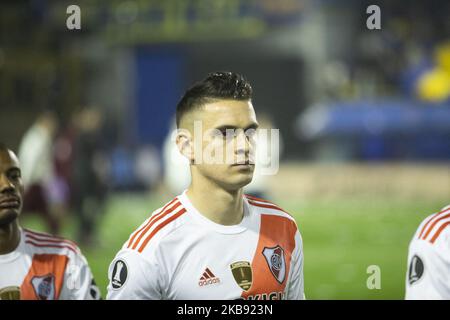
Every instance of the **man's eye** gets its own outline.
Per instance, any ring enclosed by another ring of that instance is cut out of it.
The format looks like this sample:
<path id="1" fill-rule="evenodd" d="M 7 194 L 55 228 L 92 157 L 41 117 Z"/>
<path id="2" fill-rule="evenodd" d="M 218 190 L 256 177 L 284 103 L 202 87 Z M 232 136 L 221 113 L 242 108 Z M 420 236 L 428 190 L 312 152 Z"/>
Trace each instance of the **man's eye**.
<path id="1" fill-rule="evenodd" d="M 246 136 L 251 138 L 255 136 L 256 134 L 256 130 L 254 129 L 249 129 L 245 131 L 245 134 Z"/>
<path id="2" fill-rule="evenodd" d="M 222 138 L 226 137 L 226 131 L 224 130 L 215 130 L 213 135 L 217 137 L 224 137 Z"/>
<path id="3" fill-rule="evenodd" d="M 228 139 L 232 138 L 236 136 L 236 134 L 235 130 L 233 130 L 227 129 L 229 130 L 223 129 L 225 130 L 220 130 L 220 133 L 223 138 L 227 138 Z"/>
<path id="4" fill-rule="evenodd" d="M 226 135 L 227 138 L 234 138 L 236 136 L 236 132 L 233 130 L 228 130 L 225 135 Z"/>
<path id="5" fill-rule="evenodd" d="M 11 173 L 10 175 L 10 179 L 16 180 L 20 178 L 21 178 L 21 174 L 18 172 L 14 172 L 16 173 Z"/>

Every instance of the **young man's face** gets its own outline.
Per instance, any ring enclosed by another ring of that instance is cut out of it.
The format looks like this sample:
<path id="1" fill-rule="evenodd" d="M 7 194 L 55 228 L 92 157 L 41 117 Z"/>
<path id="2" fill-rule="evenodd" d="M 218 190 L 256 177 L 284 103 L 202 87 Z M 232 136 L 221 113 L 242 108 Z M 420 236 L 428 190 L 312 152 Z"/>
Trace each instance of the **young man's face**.
<path id="1" fill-rule="evenodd" d="M 250 101 L 224 100 L 219 100 L 205 105 L 187 115 L 186 120 L 192 136 L 193 156 L 192 154 L 193 164 L 197 172 L 211 180 L 227 190 L 236 190 L 250 183 L 253 177 L 255 144 L 255 132 L 258 125 L 254 109 Z"/>
<path id="2" fill-rule="evenodd" d="M 23 187 L 20 169 L 18 159 L 12 151 L 0 149 L 0 226 L 9 224 L 19 217 L 22 208 Z"/>

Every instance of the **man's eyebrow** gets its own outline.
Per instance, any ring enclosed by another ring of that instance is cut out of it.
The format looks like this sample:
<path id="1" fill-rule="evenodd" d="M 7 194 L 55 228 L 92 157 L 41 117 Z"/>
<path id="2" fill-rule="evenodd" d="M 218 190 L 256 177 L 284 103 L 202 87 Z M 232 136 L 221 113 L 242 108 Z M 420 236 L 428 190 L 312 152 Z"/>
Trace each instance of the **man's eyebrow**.
<path id="1" fill-rule="evenodd" d="M 235 130 L 239 128 L 233 125 L 221 125 L 221 126 L 214 128 L 220 131 L 231 130 Z"/>
<path id="2" fill-rule="evenodd" d="M 234 125 L 222 125 L 218 127 L 215 128 L 220 131 L 231 130 L 241 129 L 241 128 Z M 251 129 L 257 130 L 256 129 L 260 126 L 256 123 L 252 123 L 252 124 L 245 128 L 244 127 L 244 131 Z"/>
<path id="3" fill-rule="evenodd" d="M 254 123 L 252 124 L 246 128 L 245 127 L 245 131 L 252 129 L 254 130 L 258 129 L 259 125 L 258 123 Z"/>
<path id="4" fill-rule="evenodd" d="M 19 167 L 11 167 L 7 169 L 6 172 L 9 173 L 19 172 L 20 173 L 21 171 Z"/>

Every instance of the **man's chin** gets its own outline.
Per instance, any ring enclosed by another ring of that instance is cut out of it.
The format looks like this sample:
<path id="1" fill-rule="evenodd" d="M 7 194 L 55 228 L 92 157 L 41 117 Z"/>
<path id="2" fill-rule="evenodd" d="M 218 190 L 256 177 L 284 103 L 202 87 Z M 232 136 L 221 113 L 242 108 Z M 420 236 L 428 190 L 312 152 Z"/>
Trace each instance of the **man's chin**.
<path id="1" fill-rule="evenodd" d="M 0 227 L 8 225 L 15 221 L 19 216 L 19 210 L 11 209 L 0 209 Z"/>
<path id="2" fill-rule="evenodd" d="M 229 183 L 230 189 L 237 190 L 238 190 L 246 186 L 251 183 L 253 176 L 252 172 L 247 174 L 240 174 L 233 178 L 234 181 L 230 181 Z"/>

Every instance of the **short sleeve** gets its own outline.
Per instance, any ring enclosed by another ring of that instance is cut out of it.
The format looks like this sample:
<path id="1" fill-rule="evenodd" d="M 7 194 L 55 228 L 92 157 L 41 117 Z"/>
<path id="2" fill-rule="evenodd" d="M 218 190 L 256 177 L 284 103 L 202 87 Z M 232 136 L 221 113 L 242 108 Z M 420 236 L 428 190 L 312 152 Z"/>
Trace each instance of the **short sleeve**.
<path id="1" fill-rule="evenodd" d="M 159 300 L 163 298 L 161 287 L 161 282 L 159 274 L 159 268 L 157 262 L 153 260 L 151 261 L 143 257 L 143 255 L 133 250 L 123 249 L 117 255 L 110 265 L 108 273 L 109 282 L 108 289 L 107 299 L 114 300 Z"/>
<path id="2" fill-rule="evenodd" d="M 303 267 L 303 248 L 302 239 L 300 234 L 297 229 L 295 236 L 296 247 L 293 253 L 289 280 L 288 287 L 287 300 L 304 300 L 304 290 Z"/>
<path id="3" fill-rule="evenodd" d="M 410 245 L 408 257 L 408 265 L 406 279 L 406 293 L 405 298 L 414 300 L 417 299 L 450 299 L 450 264 L 448 252 L 442 252 L 441 248 L 435 246 L 427 241 L 419 240 L 414 240 Z"/>
<path id="4" fill-rule="evenodd" d="M 59 300 L 101 300 L 101 293 L 95 282 L 93 275 L 85 258 L 81 253 L 70 255 L 68 265 L 66 266 L 65 277 Z"/>

